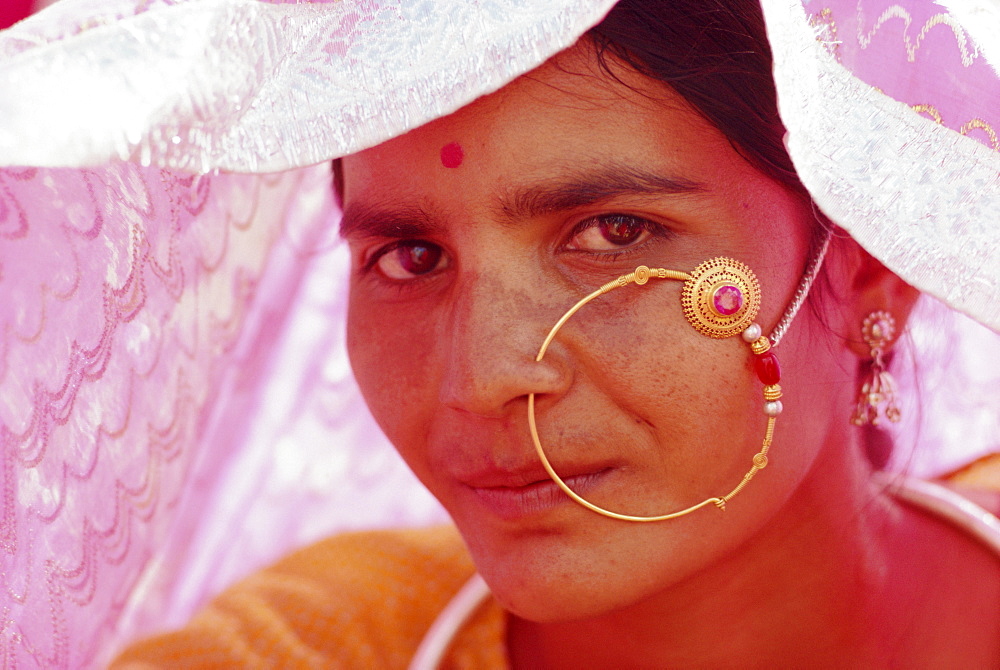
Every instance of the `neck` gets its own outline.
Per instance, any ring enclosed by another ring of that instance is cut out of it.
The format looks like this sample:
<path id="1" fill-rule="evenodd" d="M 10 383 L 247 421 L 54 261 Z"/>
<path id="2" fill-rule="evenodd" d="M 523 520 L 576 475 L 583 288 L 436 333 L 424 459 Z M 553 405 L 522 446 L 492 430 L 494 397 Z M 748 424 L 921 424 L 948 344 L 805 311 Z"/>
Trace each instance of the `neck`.
<path id="1" fill-rule="evenodd" d="M 891 599 L 886 584 L 891 571 L 893 510 L 869 485 L 869 471 L 863 463 L 839 455 L 820 460 L 778 516 L 754 538 L 721 560 L 647 600 L 593 619 L 540 625 L 513 618 L 509 635 L 515 668 L 522 652 L 532 661 L 524 667 L 538 667 L 540 659 L 546 667 L 665 667 L 696 665 L 704 667 L 731 665 L 734 659 L 752 658 L 766 666 L 770 660 L 786 665 L 812 665 L 822 658 L 878 659 L 883 648 L 899 635 L 901 601 L 912 600 L 906 593 L 894 592 Z"/>

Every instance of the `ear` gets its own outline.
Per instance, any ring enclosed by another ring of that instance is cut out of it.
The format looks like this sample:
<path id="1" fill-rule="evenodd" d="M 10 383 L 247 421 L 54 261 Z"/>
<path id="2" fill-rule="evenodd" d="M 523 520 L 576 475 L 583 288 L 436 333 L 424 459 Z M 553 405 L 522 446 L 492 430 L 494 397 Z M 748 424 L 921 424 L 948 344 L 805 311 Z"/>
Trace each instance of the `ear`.
<path id="1" fill-rule="evenodd" d="M 865 318 L 873 312 L 885 311 L 891 314 L 896 322 L 896 338 L 903 332 L 910 314 L 921 292 L 902 280 L 852 240 L 846 239 L 844 250 L 847 256 L 845 284 L 846 294 L 844 340 L 852 352 L 860 358 L 867 359 L 870 355 L 870 348 L 862 338 L 861 329 Z"/>

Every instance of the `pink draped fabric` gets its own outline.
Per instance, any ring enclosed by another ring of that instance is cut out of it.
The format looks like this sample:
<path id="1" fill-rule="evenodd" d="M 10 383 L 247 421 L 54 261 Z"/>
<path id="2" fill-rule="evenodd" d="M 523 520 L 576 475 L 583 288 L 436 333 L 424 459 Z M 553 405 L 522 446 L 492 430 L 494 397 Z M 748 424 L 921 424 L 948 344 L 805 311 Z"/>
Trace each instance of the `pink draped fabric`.
<path id="1" fill-rule="evenodd" d="M 1000 300 L 998 252 L 1000 233 L 994 216 L 1000 205 L 1000 7 L 965 1 L 802 0 L 821 52 L 814 63 L 802 54 L 802 46 L 780 35 L 776 53 L 780 109 L 791 136 L 788 141 L 795 164 L 820 206 L 866 248 L 904 278 L 963 311 L 972 312 L 998 330 Z M 980 452 L 1000 450 L 1000 407 L 992 390 L 1000 381 L 1000 336 L 926 295 L 897 349 L 894 367 L 902 386 L 905 422 L 891 428 L 897 443 L 891 466 L 923 477 L 958 467 Z M 791 54 L 783 59 L 779 49 L 788 41 Z M 765 3 L 797 6 L 800 1 Z M 772 19 L 772 42 L 779 32 Z M 822 63 L 823 54 L 830 55 L 833 64 Z M 837 77 L 848 72 L 847 83 Z"/>
<path id="2" fill-rule="evenodd" d="M 903 4 L 889 0 L 812 3 L 808 7 L 817 9 L 810 20 L 819 30 L 820 39 L 828 40 L 835 57 L 858 78 L 896 100 L 907 104 L 917 113 L 961 134 L 970 136 L 989 148 L 1000 151 L 1000 107 L 995 103 L 1000 97 L 1000 81 L 995 70 L 1000 64 L 989 62 L 987 55 L 943 5 L 928 2 Z"/>
<path id="3" fill-rule="evenodd" d="M 65 0 L 0 43 L 0 146 L 63 168 L 10 166 L 0 169 L 0 515 L 0 653 L 6 666 L 68 668 L 96 666 L 126 638 L 182 621 L 223 585 L 298 545 L 342 528 L 439 521 L 444 514 L 409 474 L 368 415 L 350 374 L 343 339 L 346 269 L 326 163 L 300 168 L 391 136 L 491 91 L 572 41 L 606 9 L 607 2 L 526 5 L 518 2 L 432 3 L 412 17 L 405 3 L 341 0 L 317 10 L 292 3 L 269 3 L 267 13 L 251 0 Z M 765 3 L 769 15 L 812 22 L 841 65 L 857 72 L 867 87 L 894 97 L 917 122 L 947 128 L 974 168 L 990 170 L 998 118 L 995 62 L 930 2 L 895 4 L 881 0 Z M 829 129 L 850 119 L 837 111 L 814 145 L 801 152 L 797 141 L 811 132 L 795 118 L 818 118 L 809 74 L 796 74 L 789 89 L 811 95 L 783 100 L 793 158 L 835 219 L 881 254 L 895 233 L 892 204 L 869 202 L 855 182 L 875 173 L 897 201 L 939 188 L 966 229 L 944 217 L 940 224 L 982 269 L 936 285 L 924 259 L 903 258 L 900 268 L 950 303 L 952 289 L 964 309 L 986 322 L 996 318 L 980 296 L 997 296 L 996 241 L 973 227 L 997 196 L 996 180 L 923 172 L 916 189 L 882 167 L 875 142 L 860 152 Z M 943 307 L 928 303 L 917 318 L 908 352 L 898 354 L 911 422 L 902 427 L 896 465 L 927 474 L 997 446 L 998 336 Z M 80 52 L 94 54 L 88 91 L 106 91 L 115 104 L 102 110 L 101 96 L 51 90 L 35 74 L 63 56 L 75 68 Z M 150 57 L 180 89 L 108 86 L 101 73 L 142 79 L 129 65 L 131 58 Z M 384 61 L 440 64 L 401 84 Z M 855 171 L 827 183 L 827 165 L 810 157 L 825 152 Z M 49 104 L 33 106 L 11 93 L 15 82 L 41 97 Z M 168 38 L 191 49 L 183 54 L 155 51 Z M 511 29 L 496 44 L 475 41 Z M 216 50 L 236 59 L 204 62 Z M 101 51 L 114 38 L 122 52 Z M 36 128 L 36 115 L 58 127 Z M 92 123 L 73 127 L 86 110 Z M 379 45 L 383 33 L 401 41 Z"/>
<path id="4" fill-rule="evenodd" d="M 419 487 L 371 421 L 350 376 L 343 347 L 344 251 L 337 237 L 328 166 L 273 175 L 191 175 L 118 163 L 90 170 L 13 168 L 0 170 L 0 270 L 4 292 L 0 310 L 0 439 L 3 449 L 2 638 L 5 663 L 30 667 L 84 667 L 130 636 L 182 622 L 212 592 L 292 548 L 338 529 L 421 523 L 444 519 L 435 502 Z"/>
<path id="5" fill-rule="evenodd" d="M 124 163 L 89 170 L 7 169 L 0 172 L 0 249 L 3 295 L 0 305 L 0 441 L 3 447 L 2 511 L 3 647 L 6 665 L 72 667 L 93 656 L 130 596 L 153 549 L 163 541 L 164 526 L 150 520 L 177 505 L 193 455 L 189 446 L 199 432 L 200 410 L 218 390 L 252 302 L 256 286 L 279 230 L 266 222 L 281 218 L 284 199 L 296 186 L 296 174 L 266 179 L 244 176 L 190 176 Z"/>

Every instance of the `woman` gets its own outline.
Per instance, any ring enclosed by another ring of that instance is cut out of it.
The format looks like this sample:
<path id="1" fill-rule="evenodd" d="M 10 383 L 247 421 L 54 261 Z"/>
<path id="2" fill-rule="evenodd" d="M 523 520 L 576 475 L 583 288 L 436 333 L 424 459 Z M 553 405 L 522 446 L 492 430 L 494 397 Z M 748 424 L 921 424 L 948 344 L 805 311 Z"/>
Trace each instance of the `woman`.
<path id="1" fill-rule="evenodd" d="M 871 373 L 878 377 L 919 294 L 818 214 L 784 152 L 762 19 L 755 2 L 693 3 L 622 2 L 584 38 L 537 69 L 450 115 L 337 162 L 334 169 L 352 261 L 348 342 L 353 368 L 371 412 L 414 472 L 448 510 L 462 538 L 444 530 L 340 538 L 305 550 L 237 587 L 181 632 L 139 644 L 118 662 L 307 663 L 359 667 L 400 665 L 472 570 L 461 543 L 493 595 L 471 621 L 459 624 L 449 662 L 460 668 L 508 663 L 514 667 L 993 667 L 1000 661 L 1000 575 L 997 552 L 925 506 L 906 504 L 873 475 L 865 435 L 850 422 L 894 419 L 890 387 L 859 389 Z M 760 312 L 725 332 L 693 315 L 681 293 L 716 302 L 713 319 L 746 314 L 756 280 L 725 275 L 737 295 L 668 278 L 612 287 L 553 329 L 575 302 L 642 265 L 696 275 L 704 262 L 722 257 L 729 268 L 746 266 L 759 280 Z M 651 524 L 608 517 L 607 512 L 634 517 L 673 516 Z M 762 334 L 770 336 L 771 352 L 749 348 Z M 572 499 L 555 479 L 592 507 Z"/>

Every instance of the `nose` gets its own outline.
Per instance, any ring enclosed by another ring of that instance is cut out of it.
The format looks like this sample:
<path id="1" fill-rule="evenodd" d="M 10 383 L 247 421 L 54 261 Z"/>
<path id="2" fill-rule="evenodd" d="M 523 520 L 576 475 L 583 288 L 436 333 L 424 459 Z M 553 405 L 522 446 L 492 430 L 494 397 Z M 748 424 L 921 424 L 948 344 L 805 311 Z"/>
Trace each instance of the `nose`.
<path id="1" fill-rule="evenodd" d="M 572 374 L 560 347 L 551 348 L 541 363 L 535 359 L 544 338 L 560 313 L 558 307 L 534 289 L 522 273 L 467 277 L 453 295 L 449 324 L 450 347 L 441 386 L 441 402 L 447 407 L 487 418 L 503 418 L 516 411 L 519 401 L 526 402 L 528 393 L 559 396 L 570 386 Z"/>

